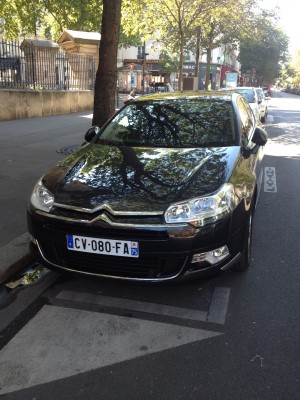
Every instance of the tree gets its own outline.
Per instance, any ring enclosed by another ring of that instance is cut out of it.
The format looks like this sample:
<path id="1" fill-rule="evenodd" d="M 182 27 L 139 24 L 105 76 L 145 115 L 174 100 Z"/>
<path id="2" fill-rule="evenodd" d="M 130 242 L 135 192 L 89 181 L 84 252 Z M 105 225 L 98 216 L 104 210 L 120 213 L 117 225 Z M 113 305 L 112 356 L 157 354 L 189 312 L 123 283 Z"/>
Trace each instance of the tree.
<path id="1" fill-rule="evenodd" d="M 287 64 L 282 67 L 278 81 L 275 83 L 277 83 L 282 87 L 300 84 L 300 68 L 297 72 L 296 68 L 295 70 L 291 64 Z"/>
<path id="2" fill-rule="evenodd" d="M 253 25 L 253 33 L 252 37 L 248 37 L 241 41 L 239 59 L 242 65 L 242 73 L 247 73 L 247 71 L 255 70 L 257 81 L 252 84 L 262 85 L 269 84 L 275 81 L 280 75 L 281 67 L 288 59 L 288 39 L 281 29 L 278 28 L 274 22 L 262 16 L 259 16 L 255 25 Z"/>
<path id="3" fill-rule="evenodd" d="M 213 13 L 214 8 L 223 1 L 207 0 L 178 0 L 174 1 L 166 0 L 162 0 L 154 6 L 159 9 L 157 25 L 161 35 L 161 40 L 172 53 L 178 52 L 179 60 L 179 70 L 178 89 L 182 91 L 183 79 L 183 72 L 184 54 L 190 47 L 191 43 L 191 39 L 195 37 L 196 30 L 210 13 Z"/>
<path id="4" fill-rule="evenodd" d="M 159 61 L 163 69 L 166 73 L 170 74 L 174 72 L 177 72 L 179 68 L 179 64 L 178 59 L 176 56 L 172 55 L 170 55 L 167 51 L 163 50 L 160 52 Z"/>
<path id="5" fill-rule="evenodd" d="M 117 85 L 117 54 L 119 42 L 119 38 L 121 18 L 121 8 L 122 0 L 103 0 L 103 13 L 102 20 L 101 37 L 99 53 L 99 64 L 96 76 L 94 102 L 94 111 L 92 124 L 95 125 L 102 126 L 115 112 L 115 96 Z"/>
<path id="6" fill-rule="evenodd" d="M 36 33 L 37 27 L 41 20 L 42 16 L 40 10 L 40 0 L 38 0 L 35 2 L 31 1 L 27 2 L 24 0 L 0 0 L 0 16 L 4 21 L 0 33 L 3 33 L 9 39 L 15 39 L 19 37 L 19 36 L 23 36 L 29 33 L 34 34 Z"/>
<path id="7" fill-rule="evenodd" d="M 282 68 L 281 71 L 280 76 L 277 82 L 282 86 L 296 87 L 300 87 L 300 50 L 296 50 L 294 54 L 293 54 L 290 62 L 285 64 Z"/>
<path id="8" fill-rule="evenodd" d="M 126 26 L 127 32 L 138 32 L 140 36 L 145 37 L 150 35 L 162 43 L 166 51 L 173 55 L 177 55 L 179 62 L 179 73 L 178 88 L 182 91 L 183 73 L 183 64 L 185 56 L 185 52 L 191 47 L 191 39 L 195 36 L 196 28 L 200 26 L 200 22 L 205 20 L 211 12 L 212 14 L 218 5 L 228 2 L 230 0 L 162 0 L 158 1 L 150 0 L 141 0 L 136 2 L 135 9 L 132 5 L 128 6 L 128 11 L 126 16 L 127 22 Z"/>
<path id="9" fill-rule="evenodd" d="M 251 24 L 254 6 L 256 5 L 256 0 L 227 0 L 226 4 L 217 6 L 212 13 L 209 14 L 201 26 L 201 47 L 205 50 L 207 57 L 205 89 L 208 89 L 210 76 L 210 69 L 212 50 L 219 47 L 223 44 L 224 45 L 230 44 L 232 48 L 237 48 L 237 44 L 242 38 L 251 34 Z"/>
<path id="10" fill-rule="evenodd" d="M 77 0 L 0 0 L 0 17 L 4 19 L 4 23 L 3 32 L 7 38 L 11 38 L 16 39 L 21 36 L 32 35 L 39 35 L 56 41 L 65 29 L 91 32 L 92 31 L 101 32 L 102 16 L 103 0 L 91 0 L 87 1 Z M 120 43 L 125 46 L 136 45 L 141 38 L 124 33 L 124 30 L 121 25 L 120 38 Z M 131 8 L 133 8 L 136 0 L 131 1 Z M 126 25 L 126 17 L 124 22 Z"/>
<path id="11" fill-rule="evenodd" d="M 41 25 L 41 29 L 45 34 L 45 36 L 55 40 L 58 38 L 65 29 L 73 30 L 86 31 L 90 32 L 93 31 L 99 32 L 101 28 L 102 12 L 102 0 L 89 0 L 88 2 L 80 0 L 43 0 L 43 8 L 44 14 L 43 21 Z"/>
<path id="12" fill-rule="evenodd" d="M 21 36 L 32 35 L 42 35 L 50 39 L 55 40 L 60 36 L 64 29 L 83 30 L 89 31 L 100 30 L 102 14 L 102 0 L 90 0 L 88 3 L 81 0 L 0 0 L 0 15 L 4 22 L 3 32 L 7 38 L 17 38 Z"/>
<path id="13" fill-rule="evenodd" d="M 291 69 L 290 76 L 292 79 L 292 84 L 296 85 L 300 85 L 300 50 L 297 50 L 293 56 L 291 62 Z"/>

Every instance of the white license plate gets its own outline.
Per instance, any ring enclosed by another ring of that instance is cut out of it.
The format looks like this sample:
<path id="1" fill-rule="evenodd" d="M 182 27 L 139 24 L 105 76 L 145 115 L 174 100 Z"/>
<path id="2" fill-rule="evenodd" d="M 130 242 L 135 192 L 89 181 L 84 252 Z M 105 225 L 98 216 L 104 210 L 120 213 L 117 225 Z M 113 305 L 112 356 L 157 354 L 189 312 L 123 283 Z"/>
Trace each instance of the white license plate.
<path id="1" fill-rule="evenodd" d="M 67 235 L 67 246 L 68 250 L 84 252 L 96 254 L 102 254 L 115 256 L 130 257 L 139 258 L 139 247 L 138 242 L 127 241 L 96 238 L 89 237 L 85 237 L 73 235 Z"/>

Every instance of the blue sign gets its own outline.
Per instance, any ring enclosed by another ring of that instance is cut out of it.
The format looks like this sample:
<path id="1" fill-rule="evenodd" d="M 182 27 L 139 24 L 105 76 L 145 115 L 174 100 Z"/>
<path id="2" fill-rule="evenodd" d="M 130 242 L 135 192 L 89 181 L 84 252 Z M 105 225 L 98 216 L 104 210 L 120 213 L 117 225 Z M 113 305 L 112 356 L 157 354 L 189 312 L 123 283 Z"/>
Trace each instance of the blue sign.
<path id="1" fill-rule="evenodd" d="M 238 73 L 236 72 L 231 73 L 227 72 L 226 75 L 226 88 L 235 88 L 237 87 L 238 77 Z"/>

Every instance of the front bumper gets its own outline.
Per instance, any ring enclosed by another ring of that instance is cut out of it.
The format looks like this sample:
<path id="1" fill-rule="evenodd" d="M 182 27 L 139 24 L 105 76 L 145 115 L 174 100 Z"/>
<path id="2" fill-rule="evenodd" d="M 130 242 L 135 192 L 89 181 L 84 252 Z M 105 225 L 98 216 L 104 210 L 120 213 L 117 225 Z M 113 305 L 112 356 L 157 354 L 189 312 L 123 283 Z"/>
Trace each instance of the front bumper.
<path id="1" fill-rule="evenodd" d="M 42 264 L 50 268 L 68 272 L 72 272 L 92 276 L 139 281 L 158 282 L 191 278 L 205 276 L 212 272 L 226 269 L 238 261 L 242 244 L 240 231 L 231 232 L 231 218 L 196 229 L 188 225 L 172 226 L 146 223 L 144 229 L 141 223 L 137 224 L 132 220 L 127 229 L 109 225 L 101 221 L 90 224 L 52 219 L 44 215 L 40 215 L 33 210 L 28 210 L 28 225 L 29 231 L 33 238 L 31 249 Z M 139 258 L 130 258 L 69 251 L 66 244 L 66 234 L 121 240 L 130 240 L 139 242 L 140 253 Z M 218 263 L 211 265 L 206 261 L 192 262 L 193 255 L 208 252 L 227 244 L 230 253 L 227 258 Z"/>

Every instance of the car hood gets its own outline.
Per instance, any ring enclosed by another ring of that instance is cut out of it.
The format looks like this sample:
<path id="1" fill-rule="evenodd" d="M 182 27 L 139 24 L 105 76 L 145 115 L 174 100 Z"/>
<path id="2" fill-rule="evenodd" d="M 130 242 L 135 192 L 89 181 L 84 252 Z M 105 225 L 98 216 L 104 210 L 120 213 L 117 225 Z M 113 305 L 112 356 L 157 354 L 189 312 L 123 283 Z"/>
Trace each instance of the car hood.
<path id="1" fill-rule="evenodd" d="M 219 148 L 183 149 L 145 148 L 92 144 L 87 144 L 61 162 L 43 177 L 44 184 L 53 194 L 55 198 L 55 203 L 92 210 L 105 205 L 118 212 L 128 212 L 163 211 L 173 202 L 187 199 L 212 193 L 228 180 L 240 154 L 240 147 Z"/>

